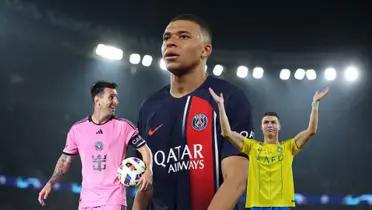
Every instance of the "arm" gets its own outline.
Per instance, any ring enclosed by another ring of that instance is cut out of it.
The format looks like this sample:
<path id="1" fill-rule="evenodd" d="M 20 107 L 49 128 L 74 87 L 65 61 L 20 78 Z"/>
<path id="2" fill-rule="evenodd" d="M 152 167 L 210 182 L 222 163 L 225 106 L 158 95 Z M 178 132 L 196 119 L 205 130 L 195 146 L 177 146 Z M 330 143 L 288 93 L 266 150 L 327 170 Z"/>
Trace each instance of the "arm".
<path id="1" fill-rule="evenodd" d="M 221 164 L 221 168 L 224 181 L 214 196 L 209 206 L 208 210 L 229 210 L 233 209 L 235 205 L 246 188 L 246 184 L 248 169 L 248 160 L 246 157 L 238 156 L 228 156 L 222 160 Z M 225 138 L 236 148 L 240 151 L 242 150 L 244 137 L 237 132 L 231 130 L 231 127 L 226 112 L 224 104 L 224 98 L 222 92 L 219 97 L 212 89 L 209 89 L 211 95 L 216 102 L 218 106 L 220 118 L 221 131 L 221 135 Z M 248 115 L 243 117 L 249 117 Z M 244 128 L 246 125 L 244 123 Z"/>
<path id="2" fill-rule="evenodd" d="M 309 140 L 312 136 L 316 134 L 318 125 L 318 115 L 319 102 L 327 95 L 329 91 L 329 86 L 321 91 L 316 91 L 316 92 L 313 97 L 312 107 L 309 122 L 307 129 L 304 130 L 297 134 L 294 139 L 295 139 L 296 145 L 300 148 L 302 148 Z"/>
<path id="3" fill-rule="evenodd" d="M 135 196 L 133 203 L 132 210 L 148 210 L 149 208 L 153 190 L 151 185 L 147 190 L 138 190 Z M 139 113 L 139 118 L 138 116 L 139 121 L 137 122 L 138 128 L 140 132 L 144 133 L 145 131 L 143 128 L 142 123 L 141 123 L 143 118 L 142 116 L 143 110 L 143 106 L 142 104 Z"/>
<path id="4" fill-rule="evenodd" d="M 147 210 L 149 206 L 151 198 L 152 198 L 152 164 L 153 164 L 152 153 L 146 143 L 145 145 L 137 149 L 141 154 L 146 165 L 146 170 L 141 179 L 139 183 L 140 186 L 141 184 L 140 190 L 137 191 L 133 204 L 132 210 Z"/>
<path id="5" fill-rule="evenodd" d="M 133 204 L 132 210 L 148 210 L 149 208 L 150 203 L 152 196 L 152 187 L 148 188 L 150 189 L 145 190 L 137 191 Z"/>
<path id="6" fill-rule="evenodd" d="M 134 198 L 132 210 L 148 210 L 150 205 L 150 203 L 152 196 L 152 188 L 147 189 L 149 190 L 141 190 L 137 191 L 136 197 Z"/>
<path id="7" fill-rule="evenodd" d="M 53 187 L 55 183 L 59 182 L 62 178 L 68 171 L 71 165 L 74 156 L 66 155 L 67 154 L 62 154 L 58 160 L 56 164 L 55 169 L 52 176 L 51 177 L 40 192 L 38 196 L 38 200 L 41 205 L 45 207 L 45 201 L 52 190 Z"/>
<path id="8" fill-rule="evenodd" d="M 236 132 L 231 130 L 230 124 L 225 110 L 223 94 L 221 93 L 219 97 L 210 87 L 209 89 L 210 93 L 216 102 L 218 106 L 220 119 L 221 131 L 221 135 L 225 138 L 240 151 L 242 151 L 241 150 L 243 146 L 243 142 L 244 136 L 243 136 Z"/>
<path id="9" fill-rule="evenodd" d="M 248 168 L 248 159 L 244 157 L 238 156 L 231 156 L 223 159 L 221 165 L 222 172 L 224 180 L 223 184 L 219 188 L 212 200 L 207 210 L 229 210 L 233 209 L 235 205 L 246 188 L 246 184 Z"/>
<path id="10" fill-rule="evenodd" d="M 137 149 L 138 152 L 140 152 L 146 167 L 144 174 L 142 176 L 140 182 L 139 180 L 140 191 L 144 190 L 145 191 L 152 187 L 152 177 L 153 173 L 152 169 L 153 165 L 152 153 L 147 144 L 144 144 L 144 145 L 138 148 Z"/>

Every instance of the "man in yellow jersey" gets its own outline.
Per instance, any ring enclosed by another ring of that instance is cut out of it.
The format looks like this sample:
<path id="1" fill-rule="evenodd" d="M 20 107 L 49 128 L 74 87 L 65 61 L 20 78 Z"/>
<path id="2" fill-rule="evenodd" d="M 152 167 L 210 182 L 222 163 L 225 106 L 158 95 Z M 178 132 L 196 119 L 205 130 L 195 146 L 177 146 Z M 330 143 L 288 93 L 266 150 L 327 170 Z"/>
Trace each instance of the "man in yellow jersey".
<path id="1" fill-rule="evenodd" d="M 299 152 L 312 136 L 316 133 L 318 124 L 318 112 L 319 102 L 329 93 L 329 86 L 323 90 L 316 92 L 313 97 L 312 107 L 310 117 L 309 124 L 307 128 L 299 133 L 293 138 L 279 142 L 279 132 L 281 128 L 278 115 L 274 112 L 266 112 L 262 119 L 261 127 L 265 141 L 258 141 L 253 139 L 249 139 L 236 132 L 231 130 L 227 115 L 225 111 L 223 94 L 218 95 L 210 88 L 210 93 L 218 105 L 219 110 L 222 136 L 229 140 L 234 146 L 249 156 L 250 161 L 248 174 L 246 207 L 255 210 L 262 210 L 266 209 L 277 210 L 287 210 L 295 206 L 294 195 L 294 187 L 292 171 L 292 165 L 293 157 Z"/>

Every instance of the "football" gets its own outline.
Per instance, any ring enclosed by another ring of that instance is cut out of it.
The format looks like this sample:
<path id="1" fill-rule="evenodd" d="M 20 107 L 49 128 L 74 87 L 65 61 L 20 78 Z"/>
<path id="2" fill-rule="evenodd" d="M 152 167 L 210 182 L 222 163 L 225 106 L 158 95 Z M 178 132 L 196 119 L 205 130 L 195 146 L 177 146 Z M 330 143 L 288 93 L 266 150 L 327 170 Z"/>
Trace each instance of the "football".
<path id="1" fill-rule="evenodd" d="M 121 183 L 126 186 L 136 186 L 145 170 L 145 166 L 144 162 L 140 159 L 136 157 L 130 157 L 123 160 L 119 168 L 118 169 L 118 177 Z"/>

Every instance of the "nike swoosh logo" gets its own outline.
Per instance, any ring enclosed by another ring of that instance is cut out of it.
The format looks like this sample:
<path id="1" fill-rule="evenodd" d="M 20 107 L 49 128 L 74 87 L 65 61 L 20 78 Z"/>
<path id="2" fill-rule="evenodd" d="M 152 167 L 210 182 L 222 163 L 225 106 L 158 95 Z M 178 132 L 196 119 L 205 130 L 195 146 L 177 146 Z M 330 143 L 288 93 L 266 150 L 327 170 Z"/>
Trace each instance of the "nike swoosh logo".
<path id="1" fill-rule="evenodd" d="M 148 136 L 153 136 L 158 130 L 159 129 L 164 125 L 162 124 L 161 124 L 155 128 L 154 129 L 150 128 L 148 132 Z"/>

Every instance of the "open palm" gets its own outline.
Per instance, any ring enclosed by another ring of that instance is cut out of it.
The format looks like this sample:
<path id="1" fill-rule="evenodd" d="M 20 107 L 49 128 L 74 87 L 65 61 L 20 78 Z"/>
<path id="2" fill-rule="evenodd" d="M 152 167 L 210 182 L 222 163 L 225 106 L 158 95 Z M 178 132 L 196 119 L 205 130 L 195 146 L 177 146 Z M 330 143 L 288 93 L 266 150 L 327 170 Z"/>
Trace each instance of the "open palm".
<path id="1" fill-rule="evenodd" d="M 222 93 L 220 93 L 220 96 L 217 95 L 212 88 L 209 88 L 209 91 L 212 97 L 215 101 L 215 102 L 219 104 L 223 104 L 224 102 L 224 98 Z"/>
<path id="2" fill-rule="evenodd" d="M 323 99 L 328 93 L 330 89 L 330 87 L 327 87 L 322 90 L 317 90 L 314 95 L 313 97 L 313 101 L 319 101 Z"/>

